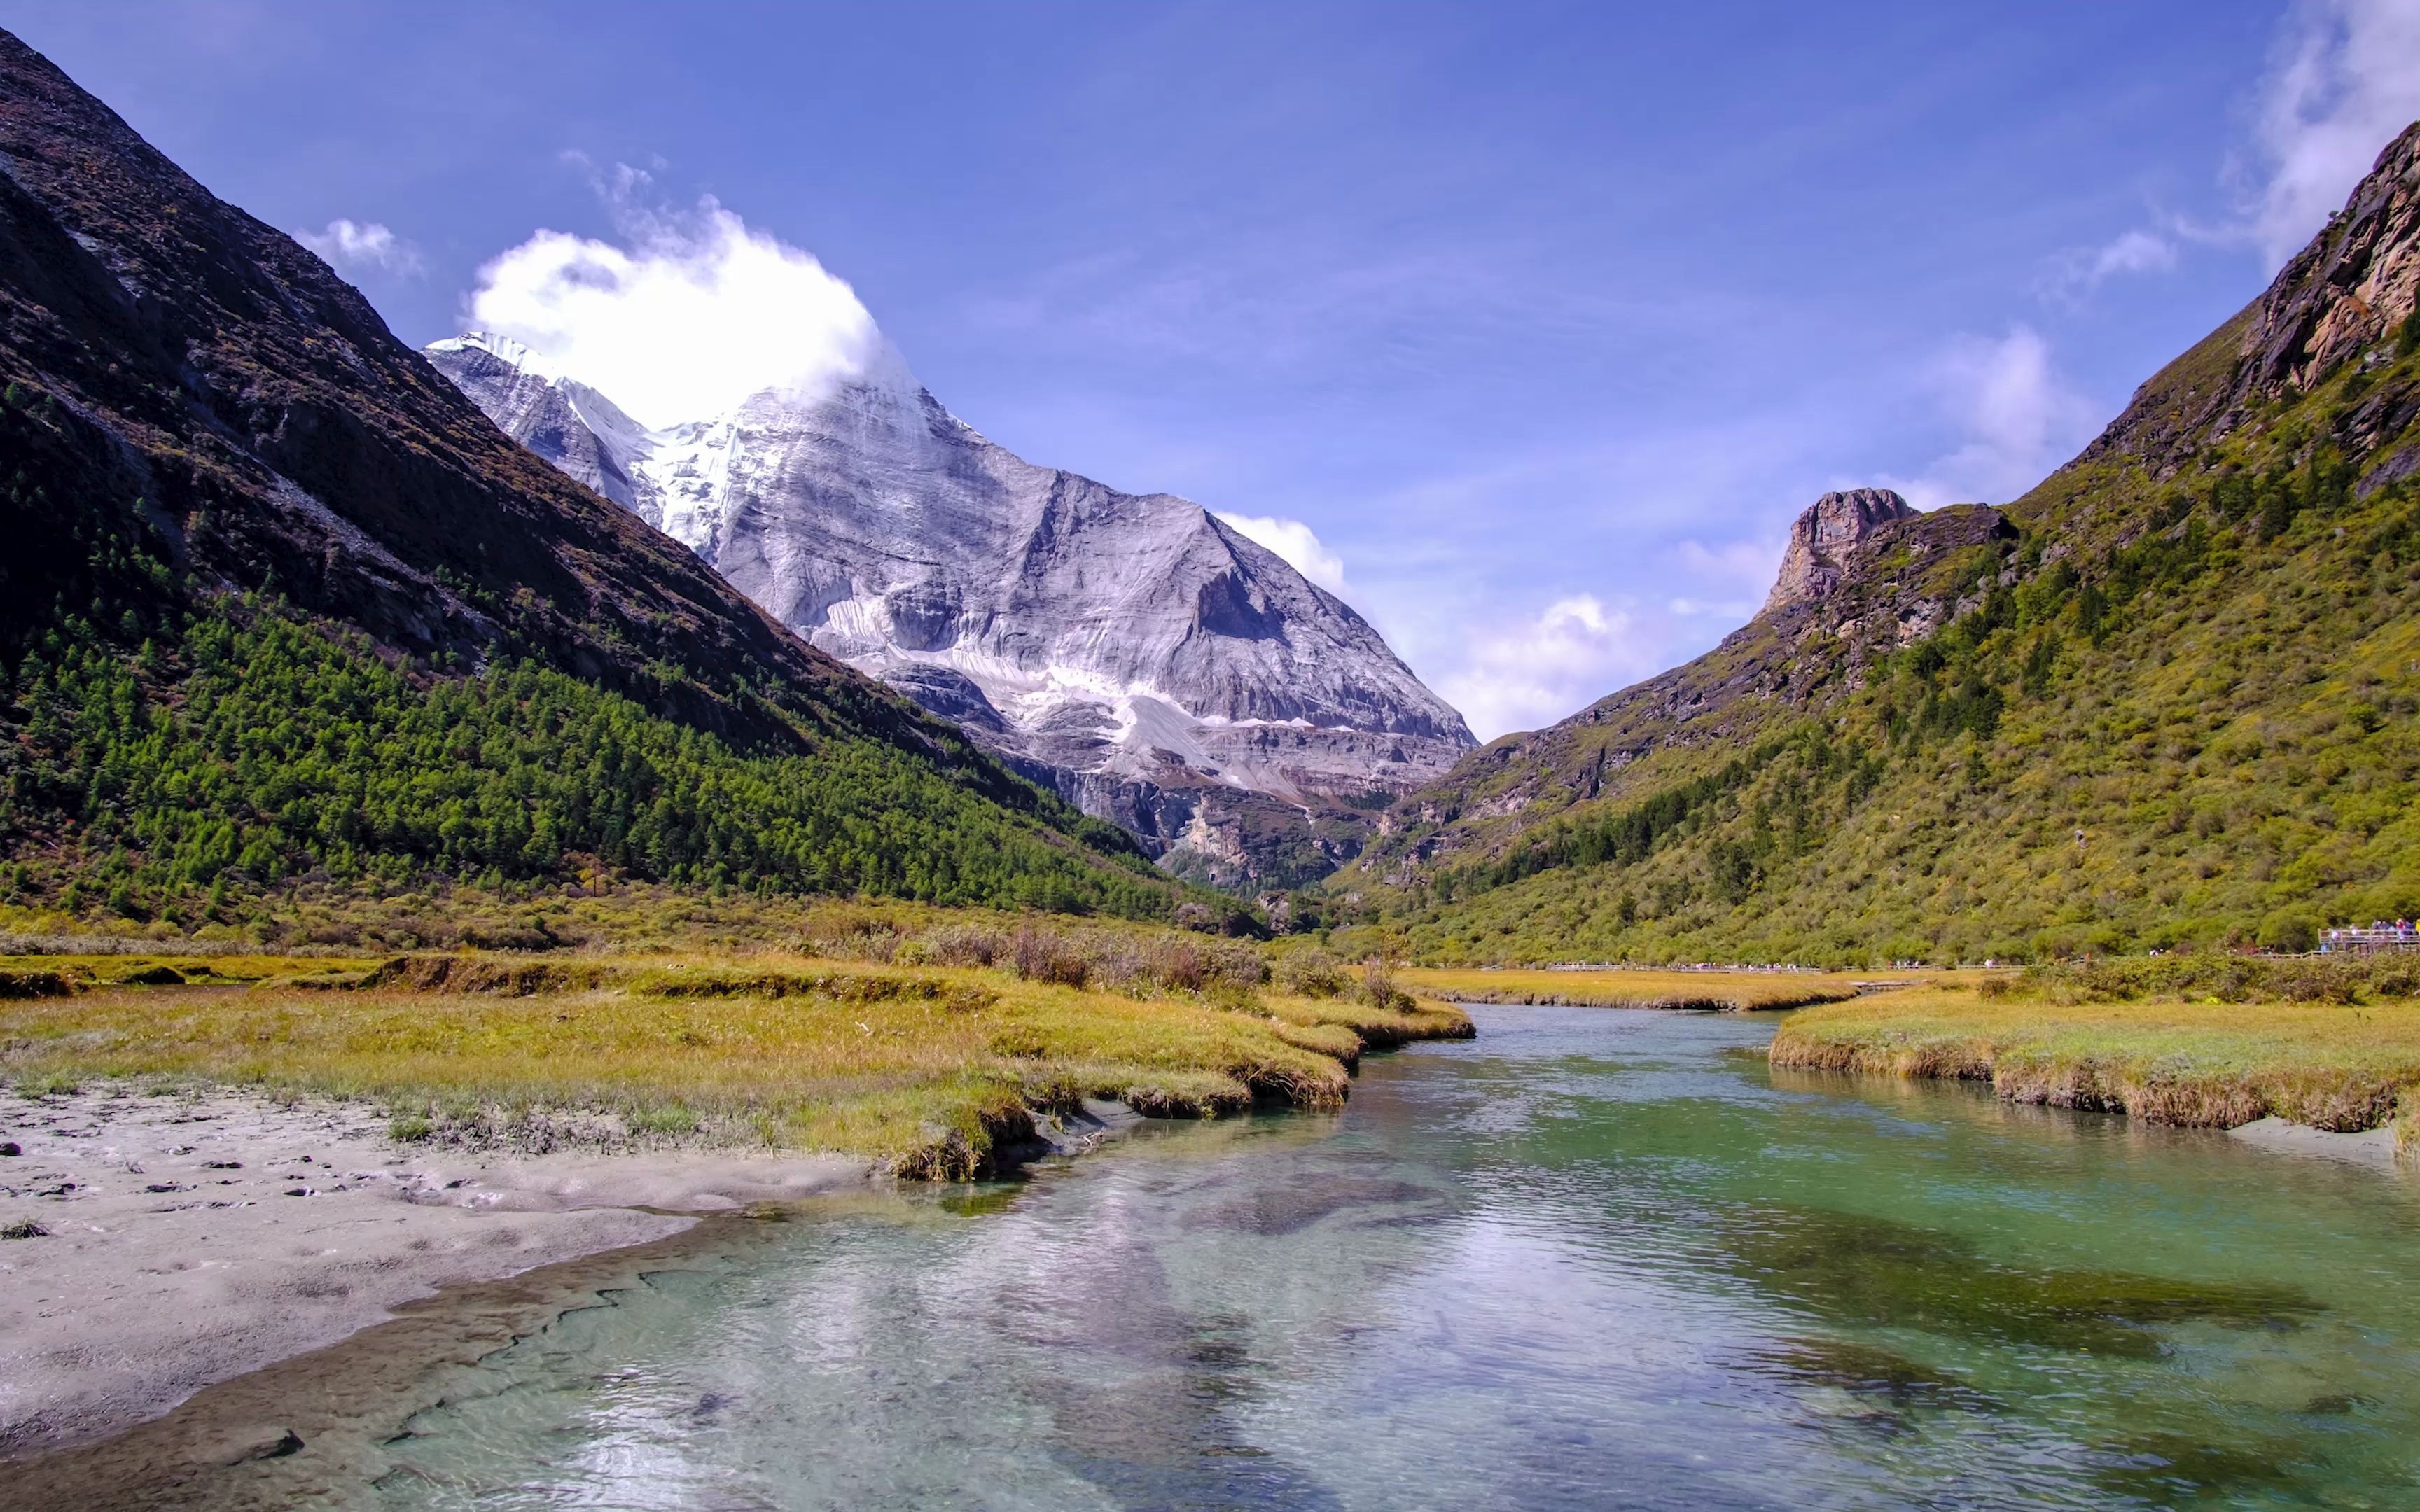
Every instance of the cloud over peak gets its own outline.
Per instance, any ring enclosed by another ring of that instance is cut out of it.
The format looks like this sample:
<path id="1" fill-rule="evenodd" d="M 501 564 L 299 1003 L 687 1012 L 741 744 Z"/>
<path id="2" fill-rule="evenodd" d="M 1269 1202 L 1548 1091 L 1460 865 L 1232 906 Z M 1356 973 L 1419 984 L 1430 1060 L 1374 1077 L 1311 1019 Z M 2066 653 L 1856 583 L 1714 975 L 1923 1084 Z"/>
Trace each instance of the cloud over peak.
<path id="1" fill-rule="evenodd" d="M 861 372 L 879 338 L 875 321 L 850 287 L 810 254 L 750 225 L 708 194 L 687 210 L 668 210 L 643 202 L 649 176 L 625 166 L 601 185 L 621 244 L 544 228 L 483 266 L 464 311 L 471 326 L 514 338 L 600 391 L 643 423 L 659 427 L 714 416 L 768 387 L 818 391 Z"/>
<path id="2" fill-rule="evenodd" d="M 1339 555 L 1321 542 L 1310 526 L 1301 521 L 1284 517 L 1256 517 L 1219 512 L 1216 517 L 1241 534 L 1284 560 L 1307 579 L 1341 598 L 1349 597 L 1343 563 Z"/>
<path id="3" fill-rule="evenodd" d="M 1541 728 L 1655 670 L 1659 648 L 1641 644 L 1631 613 L 1608 607 L 1594 594 L 1582 593 L 1557 599 L 1537 614 L 1474 629 L 1463 665 L 1436 682 L 1438 691 L 1458 708 L 1474 733 L 1485 741 L 1512 731 Z"/>
<path id="4" fill-rule="evenodd" d="M 2058 373 L 2046 339 L 2021 322 L 1998 339 L 1962 334 L 1949 343 L 1926 376 L 1935 400 L 1966 438 L 1955 450 L 1935 459 L 1915 479 L 1885 477 L 1883 481 L 1922 510 L 1958 501 L 2005 501 L 2028 488 L 2087 440 L 2102 413 Z"/>

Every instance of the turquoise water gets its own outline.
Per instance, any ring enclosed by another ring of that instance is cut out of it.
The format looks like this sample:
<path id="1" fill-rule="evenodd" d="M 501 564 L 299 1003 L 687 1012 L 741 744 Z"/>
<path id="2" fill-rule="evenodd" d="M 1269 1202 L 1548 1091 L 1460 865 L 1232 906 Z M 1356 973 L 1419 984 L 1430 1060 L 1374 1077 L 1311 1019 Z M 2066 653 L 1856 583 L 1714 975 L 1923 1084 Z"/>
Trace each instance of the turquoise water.
<path id="1" fill-rule="evenodd" d="M 1994 1103 L 1972 1090 L 1771 1074 L 1760 1055 L 1772 1017 L 1481 1007 L 1481 1039 L 1372 1058 L 1342 1117 L 1275 1116 L 1165 1130 L 1010 1183 L 806 1211 L 572 1315 L 480 1365 L 469 1389 L 412 1417 L 374 1492 L 394 1507 L 495 1508 L 2358 1507 L 2420 1507 L 2420 1191 L 2409 1177 L 2248 1149 L 2223 1136 Z"/>

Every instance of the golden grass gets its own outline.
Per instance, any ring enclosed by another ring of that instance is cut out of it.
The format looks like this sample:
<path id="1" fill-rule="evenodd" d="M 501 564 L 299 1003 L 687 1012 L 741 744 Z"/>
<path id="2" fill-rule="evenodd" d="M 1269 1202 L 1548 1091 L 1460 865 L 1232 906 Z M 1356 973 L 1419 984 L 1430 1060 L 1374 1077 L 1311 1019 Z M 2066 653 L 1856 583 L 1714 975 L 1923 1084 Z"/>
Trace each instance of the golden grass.
<path id="1" fill-rule="evenodd" d="M 894 901 L 708 893 L 639 882 L 513 886 L 500 891 L 432 879 L 423 890 L 389 891 L 358 885 L 302 884 L 258 906 L 253 919 L 203 926 L 188 936 L 165 922 L 101 921 L 0 903 L 0 949 L 74 954 L 79 949 L 180 959 L 171 952 L 259 951 L 263 953 L 378 955 L 423 949 L 551 951 L 571 949 L 633 953 L 731 953 L 760 949 L 807 949 L 857 959 L 871 949 L 885 952 L 928 932 L 979 929 L 1009 933 L 1029 922 L 1143 942 L 1188 935 L 1171 927 L 1095 916 L 1084 918 Z"/>
<path id="2" fill-rule="evenodd" d="M 106 985 L 149 962 L 108 957 L 103 983 L 72 996 L 0 1001 L 0 1069 L 38 1085 L 83 1077 L 166 1077 L 380 1101 L 407 1135 L 551 1141 L 665 1135 L 733 1140 L 869 1155 L 907 1174 L 960 1177 L 988 1169 L 998 1149 L 1031 1136 L 1032 1117 L 1088 1097 L 1116 1098 L 1150 1114 L 1217 1115 L 1265 1100 L 1315 1108 L 1342 1102 L 1349 1066 L 1365 1044 L 1470 1032 L 1467 1018 L 1441 1006 L 1397 1013 L 1346 1002 L 1279 997 L 1221 1003 L 1184 995 L 1147 999 L 1021 980 L 1003 969 L 875 966 L 759 953 L 738 963 L 694 960 L 645 964 L 602 958 L 417 957 L 314 984 L 260 959 L 255 984 Z"/>
<path id="3" fill-rule="evenodd" d="M 166 968 L 194 982 L 246 983 L 363 971 L 377 965 L 377 958 L 266 954 L 196 954 L 173 950 L 157 953 L 0 955 L 0 973 L 54 972 L 84 987 L 119 983 Z"/>
<path id="4" fill-rule="evenodd" d="M 1706 972 L 1617 969 L 1590 971 L 1408 967 L 1396 973 L 1404 988 L 1433 996 L 1465 1002 L 1731 1011 L 1783 1009 L 1846 999 L 1857 995 L 1857 981 L 1872 979 L 1840 973 Z M 1892 980 L 1916 980 L 1916 973 L 1885 974 Z"/>
<path id="5" fill-rule="evenodd" d="M 2273 1114 L 2322 1129 L 2348 1132 L 2381 1126 L 2420 1083 L 2420 1001 L 2395 1001 L 2356 1007 L 2310 1003 L 2066 1003 L 1985 997 L 1967 990 L 1916 989 L 1809 1009 L 1783 1024 L 1769 1051 L 1776 1067 L 1989 1080 L 1999 1096 L 2011 1101 L 2111 1110 L 2172 1124 L 2229 1128 Z"/>

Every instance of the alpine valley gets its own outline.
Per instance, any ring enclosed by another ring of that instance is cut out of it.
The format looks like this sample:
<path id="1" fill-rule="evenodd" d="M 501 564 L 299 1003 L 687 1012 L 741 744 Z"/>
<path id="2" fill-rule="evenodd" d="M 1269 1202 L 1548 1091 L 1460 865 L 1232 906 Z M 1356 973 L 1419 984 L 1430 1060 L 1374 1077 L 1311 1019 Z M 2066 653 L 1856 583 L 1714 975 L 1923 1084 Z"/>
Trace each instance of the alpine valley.
<path id="1" fill-rule="evenodd" d="M 18 6 L 60 54 L 143 97 L 126 103 L 280 204 L 378 211 L 291 237 L 218 197 L 16 37 L 0 31 L 0 1508 L 1927 1508 L 1948 1511 L 2411 1506 L 2420 1479 L 2420 124 L 2250 304 L 2154 376 L 2073 460 L 2011 501 L 1920 509 L 1885 486 L 1812 501 L 1761 609 L 1707 653 L 1550 725 L 1477 744 L 1357 611 L 1221 514 L 1034 464 L 988 440 L 866 340 L 830 377 L 762 387 L 818 347 L 783 299 L 618 224 L 639 257 L 582 263 L 513 313 L 485 264 L 466 321 L 449 289 L 358 250 L 461 270 L 560 164 L 553 135 L 726 146 L 713 161 L 830 226 L 880 223 L 885 273 L 1083 254 L 1082 373 L 1170 371 L 1179 347 L 1119 347 L 1159 296 L 1095 303 L 1091 285 L 1153 285 L 1162 237 L 1226 318 L 1220 360 L 1195 363 L 1210 403 L 1242 384 L 1384 410 L 1388 430 L 1295 404 L 1282 418 L 1368 491 L 1396 464 L 1528 454 L 1517 405 L 1587 485 L 1641 513 L 1493 534 L 1559 572 L 1632 524 L 1647 538 L 1643 479 L 1613 444 L 1652 440 L 1706 488 L 1782 409 L 1665 423 L 1780 373 L 1835 387 L 1900 269 L 2055 223 L 1960 210 L 2030 184 L 2106 206 L 2116 123 L 2160 115 L 2226 60 L 2183 1 L 2011 8 L 1976 48 L 1970 25 L 1747 24 L 1564 7 L 633 7 Z M 1599 654 L 1497 636 L 1497 572 L 1468 551 L 1469 668 L 1526 699 Z M 1413 528 L 1570 474 L 1497 469 L 1481 487 L 1388 492 Z M 1328 367 L 1263 341 L 1224 290 L 1283 285 Z M 1329 201 L 1387 229 L 1386 263 L 1326 277 Z M 2296 23 L 2388 36 L 2385 5 L 2295 7 Z M 1784 198 L 1854 254 L 1759 233 Z"/>

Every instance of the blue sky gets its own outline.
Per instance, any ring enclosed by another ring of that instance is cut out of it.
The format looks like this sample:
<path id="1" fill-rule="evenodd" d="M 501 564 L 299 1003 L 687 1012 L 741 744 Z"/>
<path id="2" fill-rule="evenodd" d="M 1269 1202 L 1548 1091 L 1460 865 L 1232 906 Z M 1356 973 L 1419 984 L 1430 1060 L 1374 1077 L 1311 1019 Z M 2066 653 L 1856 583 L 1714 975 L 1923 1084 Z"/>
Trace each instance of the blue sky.
<path id="1" fill-rule="evenodd" d="M 1358 605 L 1483 735 L 1540 724 L 1713 644 L 1762 598 L 1789 520 L 1825 487 L 1890 482 L 1922 503 L 2011 497 L 2074 451 L 2148 374 L 2250 299 L 2420 104 L 2420 0 L 1994 5 L 1367 5 L 560 6 L 0 3 L 0 22 L 49 54 L 221 195 L 318 243 L 414 344 L 461 330 L 485 267 L 547 227 L 680 270 L 744 243 L 809 328 L 826 307 L 807 254 L 847 285 L 945 404 L 1025 456 L 1246 517 Z M 783 324 L 707 314 L 713 340 L 743 345 Z"/>

